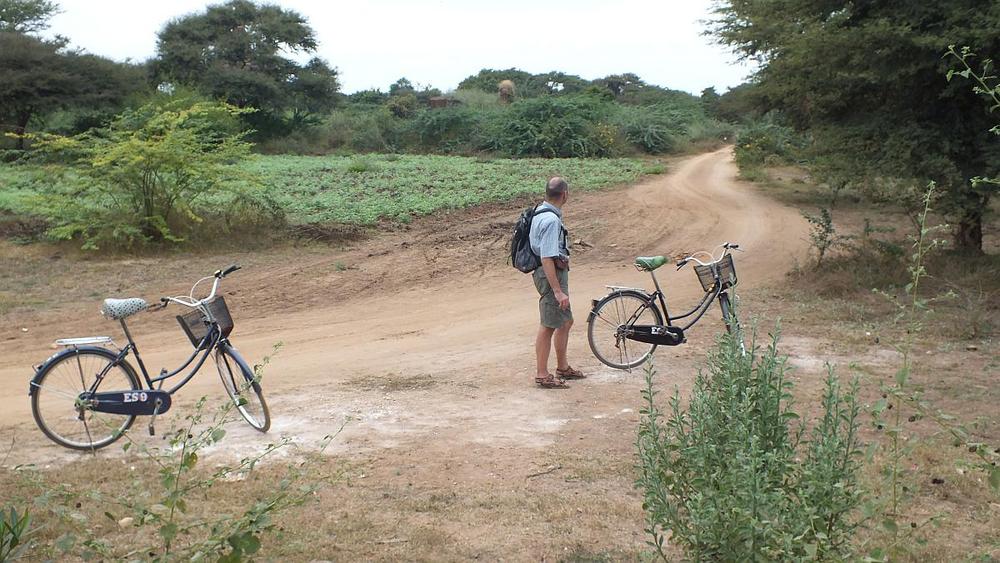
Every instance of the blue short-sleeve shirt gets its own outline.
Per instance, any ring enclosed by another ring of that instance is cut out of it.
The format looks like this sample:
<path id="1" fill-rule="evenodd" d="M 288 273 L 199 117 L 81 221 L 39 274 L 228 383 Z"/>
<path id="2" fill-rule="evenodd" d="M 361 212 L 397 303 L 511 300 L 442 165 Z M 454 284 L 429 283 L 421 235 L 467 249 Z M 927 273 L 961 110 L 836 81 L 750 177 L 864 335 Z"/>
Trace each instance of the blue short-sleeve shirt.
<path id="1" fill-rule="evenodd" d="M 547 202 L 542 202 L 536 209 L 536 214 L 533 218 L 529 235 L 529 241 L 532 251 L 542 258 L 559 258 L 569 261 L 569 251 L 568 242 L 563 234 L 562 212 L 559 208 Z M 554 212 L 537 214 L 541 209 L 550 209 Z"/>

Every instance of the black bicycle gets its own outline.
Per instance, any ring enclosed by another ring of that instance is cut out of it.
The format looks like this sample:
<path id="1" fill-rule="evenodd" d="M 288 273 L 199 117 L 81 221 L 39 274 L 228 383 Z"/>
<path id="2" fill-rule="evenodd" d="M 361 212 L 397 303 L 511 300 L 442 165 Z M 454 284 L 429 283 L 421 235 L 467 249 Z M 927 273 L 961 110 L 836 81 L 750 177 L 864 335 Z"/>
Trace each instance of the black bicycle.
<path id="1" fill-rule="evenodd" d="M 151 306 L 141 298 L 105 299 L 100 313 L 107 318 L 119 321 L 129 344 L 117 350 L 111 338 L 104 336 L 56 340 L 56 344 L 65 347 L 36 368 L 29 390 L 34 419 L 44 434 L 60 445 L 77 450 L 95 450 L 112 444 L 130 428 L 137 416 L 150 416 L 149 431 L 153 436 L 156 417 L 170 410 L 172 395 L 193 378 L 211 355 L 227 393 L 244 419 L 256 430 L 266 432 L 270 426 L 270 413 L 262 393 L 259 379 L 229 340 L 234 324 L 223 297 L 216 295 L 221 280 L 241 267 L 234 265 L 197 281 L 187 296 L 161 298 L 158 305 Z M 169 372 L 164 368 L 155 378 L 149 375 L 126 323 L 126 318 L 142 311 L 163 310 L 170 302 L 192 309 L 176 317 L 194 348 L 190 357 L 178 368 Z M 199 284 L 214 277 L 211 293 L 203 299 L 195 299 L 194 294 Z M 164 382 L 193 365 L 191 369 L 173 388 L 163 389 Z M 140 381 L 134 368 L 125 358 L 132 354 L 143 375 L 145 386 Z"/>
<path id="2" fill-rule="evenodd" d="M 663 292 L 653 271 L 667 263 L 665 256 L 637 257 L 634 264 L 639 271 L 649 271 L 656 290 L 651 294 L 641 288 L 607 286 L 612 291 L 601 299 L 593 301 L 588 320 L 588 339 L 592 352 L 602 363 L 617 369 L 629 369 L 644 363 L 660 345 L 675 346 L 686 342 L 685 332 L 701 319 L 714 301 L 718 301 L 727 330 L 737 338 L 744 354 L 740 325 L 733 311 L 729 292 L 738 283 L 731 251 L 740 249 L 738 244 L 724 243 L 711 252 L 702 251 L 677 261 L 677 271 L 696 261 L 695 271 L 705 293 L 700 302 L 688 313 L 670 317 Z M 686 325 L 678 326 L 672 322 L 692 318 Z M 717 259 L 715 253 L 721 248 L 723 253 Z M 707 261 L 700 260 L 698 256 L 709 256 Z"/>

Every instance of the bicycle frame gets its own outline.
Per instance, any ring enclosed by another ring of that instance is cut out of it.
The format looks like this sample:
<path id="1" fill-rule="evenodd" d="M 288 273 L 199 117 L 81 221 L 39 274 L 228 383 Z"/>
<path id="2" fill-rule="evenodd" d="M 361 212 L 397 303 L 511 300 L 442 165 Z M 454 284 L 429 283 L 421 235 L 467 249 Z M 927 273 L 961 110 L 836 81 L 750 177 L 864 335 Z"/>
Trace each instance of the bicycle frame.
<path id="1" fill-rule="evenodd" d="M 120 350 L 116 359 L 108 364 L 96 378 L 89 391 L 96 392 L 97 388 L 109 370 L 123 362 L 130 353 L 134 355 L 142 375 L 149 390 L 155 390 L 154 384 L 159 384 L 158 389 L 162 389 L 164 381 L 176 376 L 193 363 L 201 352 L 201 357 L 188 373 L 174 386 L 166 391 L 171 395 L 188 383 L 201 368 L 211 353 L 221 343 L 225 341 L 218 328 L 217 324 L 212 323 L 207 334 L 185 362 L 175 370 L 167 373 L 165 369 L 156 377 L 150 377 L 136 344 L 124 320 L 120 319 L 120 323 L 128 341 L 127 345 Z"/>
<path id="2" fill-rule="evenodd" d="M 650 271 L 656 291 L 650 297 L 650 307 L 657 307 L 656 300 L 658 299 L 660 308 L 662 311 L 666 326 L 674 326 L 673 322 L 687 318 L 698 313 L 690 322 L 680 327 L 682 331 L 686 331 L 700 320 L 707 312 L 710 307 L 712 302 L 726 291 L 721 289 L 721 285 L 717 279 L 711 290 L 706 292 L 699 303 L 692 309 L 688 312 L 681 315 L 674 316 L 670 316 L 665 299 L 665 295 L 660 286 L 654 272 Z"/>

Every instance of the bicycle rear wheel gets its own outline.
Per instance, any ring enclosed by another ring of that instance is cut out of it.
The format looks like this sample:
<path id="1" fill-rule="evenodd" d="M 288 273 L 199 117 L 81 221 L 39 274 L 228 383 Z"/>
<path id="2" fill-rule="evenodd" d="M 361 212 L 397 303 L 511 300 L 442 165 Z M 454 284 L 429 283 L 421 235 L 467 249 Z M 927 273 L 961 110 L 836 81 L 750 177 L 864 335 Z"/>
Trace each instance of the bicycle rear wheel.
<path id="1" fill-rule="evenodd" d="M 233 401 L 241 415 L 251 427 L 261 432 L 268 432 L 271 423 L 269 409 L 263 395 L 260 383 L 241 355 L 227 341 L 218 346 L 213 356 L 220 376 L 227 393 Z"/>
<path id="2" fill-rule="evenodd" d="M 93 450 L 105 447 L 116 441 L 130 428 L 136 416 L 96 412 L 81 397 L 82 392 L 91 391 L 97 377 L 103 374 L 102 379 L 94 391 L 141 390 L 139 380 L 131 366 L 126 362 L 112 364 L 118 356 L 111 351 L 100 348 L 83 348 L 64 352 L 46 365 L 32 383 L 31 398 L 32 413 L 37 425 L 46 436 L 59 445 L 75 450 Z"/>
<path id="3" fill-rule="evenodd" d="M 624 332 L 629 325 L 664 325 L 662 315 L 649 296 L 637 291 L 618 291 L 607 296 L 595 305 L 588 319 L 588 340 L 593 354 L 604 364 L 616 369 L 628 369 L 638 366 L 647 360 L 656 349 L 657 344 L 643 343 L 625 338 Z"/>

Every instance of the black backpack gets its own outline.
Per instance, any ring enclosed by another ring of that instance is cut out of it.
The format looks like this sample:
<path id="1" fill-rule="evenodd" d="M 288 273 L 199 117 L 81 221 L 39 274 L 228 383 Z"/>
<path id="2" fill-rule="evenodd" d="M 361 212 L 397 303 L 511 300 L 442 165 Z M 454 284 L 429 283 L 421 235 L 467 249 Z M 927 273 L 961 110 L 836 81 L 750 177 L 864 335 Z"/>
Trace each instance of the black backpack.
<path id="1" fill-rule="evenodd" d="M 555 213 L 551 208 L 536 210 L 535 206 L 524 210 L 516 221 L 510 245 L 510 254 L 508 262 L 518 270 L 524 273 L 530 273 L 541 266 L 541 258 L 531 250 L 529 237 L 533 216 L 544 213 Z"/>

